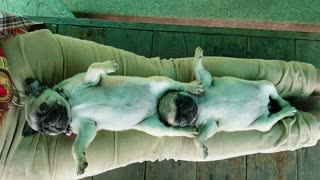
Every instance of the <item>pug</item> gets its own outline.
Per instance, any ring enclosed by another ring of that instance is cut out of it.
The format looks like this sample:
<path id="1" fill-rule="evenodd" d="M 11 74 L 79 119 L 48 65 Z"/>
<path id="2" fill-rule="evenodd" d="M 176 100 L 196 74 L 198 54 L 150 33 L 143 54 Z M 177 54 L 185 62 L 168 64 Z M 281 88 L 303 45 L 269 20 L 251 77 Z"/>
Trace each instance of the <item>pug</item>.
<path id="1" fill-rule="evenodd" d="M 49 88 L 35 79 L 31 78 L 26 79 L 27 86 L 31 92 L 31 94 L 26 101 L 25 108 L 25 115 L 27 122 L 31 128 L 41 133 L 50 135 L 67 134 L 78 134 L 72 148 L 73 156 L 77 164 L 77 175 L 83 174 L 88 164 L 85 155 L 86 149 L 95 137 L 98 130 L 122 131 L 132 129 L 142 131 L 155 136 L 177 136 L 194 137 L 197 133 L 197 129 L 193 127 L 188 128 L 174 127 L 166 127 L 159 119 L 157 108 L 158 100 L 169 90 L 179 90 L 188 92 L 192 94 L 199 94 L 203 92 L 203 86 L 199 83 L 186 83 L 178 82 L 166 77 L 156 76 L 145 78 L 139 77 L 117 76 L 109 76 L 106 74 L 116 72 L 117 64 L 115 61 L 106 61 L 92 64 L 85 73 L 81 73 L 63 81 L 51 88 Z"/>
<path id="2" fill-rule="evenodd" d="M 200 155 L 204 160 L 208 155 L 208 150 L 204 143 L 209 138 L 220 131 L 228 131 L 226 132 L 253 130 L 268 131 L 278 121 L 286 117 L 292 116 L 297 112 L 296 108 L 290 105 L 290 103 L 279 96 L 275 87 L 271 82 L 265 80 L 257 81 L 252 81 L 240 79 L 233 77 L 213 77 L 203 66 L 202 62 L 203 52 L 201 48 L 197 48 L 195 53 L 194 64 L 194 69 L 195 79 L 203 84 L 205 91 L 200 95 L 193 95 L 187 92 L 181 91 L 171 91 L 161 98 L 159 104 L 159 112 L 160 118 L 166 125 L 174 127 L 180 127 L 195 126 L 199 128 L 199 134 L 195 137 L 194 142 Z M 191 110 L 196 108 L 196 111 Z"/>

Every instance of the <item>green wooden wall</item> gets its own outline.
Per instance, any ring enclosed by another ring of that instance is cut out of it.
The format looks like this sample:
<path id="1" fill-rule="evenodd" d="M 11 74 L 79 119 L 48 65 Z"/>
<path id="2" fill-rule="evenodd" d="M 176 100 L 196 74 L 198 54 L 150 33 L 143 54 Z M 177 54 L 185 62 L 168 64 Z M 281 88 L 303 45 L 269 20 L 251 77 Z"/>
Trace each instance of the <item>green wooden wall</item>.
<path id="1" fill-rule="evenodd" d="M 197 46 L 201 46 L 204 50 L 205 56 L 223 56 L 253 58 L 273 59 L 294 60 L 308 62 L 320 67 L 319 55 L 320 45 L 320 34 L 312 33 L 303 33 L 242 29 L 210 28 L 199 27 L 126 23 L 79 19 L 63 19 L 43 18 L 39 19 L 34 17 L 34 20 L 46 22 L 51 30 L 56 33 L 94 41 L 99 43 L 106 44 L 131 51 L 135 53 L 149 57 L 158 56 L 165 58 L 178 57 L 193 56 L 194 50 Z M 115 180 L 124 180 L 128 179 L 133 180 L 190 180 L 260 180 L 265 179 L 272 180 L 276 179 L 283 180 L 318 180 L 320 177 L 320 146 L 306 148 L 292 152 L 285 152 L 270 154 L 259 154 L 239 157 L 220 161 L 195 163 L 197 162 L 170 161 L 137 163 L 92 177 L 85 178 L 87 179 L 100 180 L 108 179 Z"/>

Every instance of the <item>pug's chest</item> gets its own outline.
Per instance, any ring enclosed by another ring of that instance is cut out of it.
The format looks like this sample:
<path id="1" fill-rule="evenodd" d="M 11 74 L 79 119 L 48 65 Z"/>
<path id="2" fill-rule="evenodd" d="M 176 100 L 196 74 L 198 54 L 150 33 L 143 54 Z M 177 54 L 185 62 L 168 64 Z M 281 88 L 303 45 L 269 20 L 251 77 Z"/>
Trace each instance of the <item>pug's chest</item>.
<path id="1" fill-rule="evenodd" d="M 144 119 L 156 113 L 156 104 L 155 100 L 146 98 L 144 98 L 149 100 L 143 101 L 141 100 L 142 94 L 141 95 L 133 93 L 130 96 L 130 93 L 123 92 L 119 89 L 116 91 L 111 92 L 105 89 L 101 88 L 94 88 L 87 91 L 79 92 L 72 97 L 69 101 L 71 108 L 72 119 L 85 119 L 90 120 L 95 122 L 98 130 L 104 129 L 105 130 L 119 131 L 126 130 L 130 129 L 133 125 L 137 124 Z"/>

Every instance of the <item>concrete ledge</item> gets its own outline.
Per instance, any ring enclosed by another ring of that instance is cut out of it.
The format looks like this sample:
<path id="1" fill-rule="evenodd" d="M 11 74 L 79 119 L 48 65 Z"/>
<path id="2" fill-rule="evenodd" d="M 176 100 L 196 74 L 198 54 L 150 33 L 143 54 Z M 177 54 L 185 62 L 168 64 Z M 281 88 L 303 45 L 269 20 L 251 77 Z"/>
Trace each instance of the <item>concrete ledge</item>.
<path id="1" fill-rule="evenodd" d="M 99 19 L 115 21 L 131 22 L 146 23 L 160 24 L 183 25 L 195 26 L 206 27 L 220 27 L 233 28 L 256 29 L 272 30 L 283 31 L 306 32 L 320 32 L 320 24 L 305 24 L 291 23 L 269 22 L 254 21 L 238 20 L 212 19 L 206 19 L 184 18 L 176 18 L 160 17 L 138 16 L 115 15 L 111 14 L 105 14 L 83 13 L 75 13 L 75 16 L 79 18 Z"/>

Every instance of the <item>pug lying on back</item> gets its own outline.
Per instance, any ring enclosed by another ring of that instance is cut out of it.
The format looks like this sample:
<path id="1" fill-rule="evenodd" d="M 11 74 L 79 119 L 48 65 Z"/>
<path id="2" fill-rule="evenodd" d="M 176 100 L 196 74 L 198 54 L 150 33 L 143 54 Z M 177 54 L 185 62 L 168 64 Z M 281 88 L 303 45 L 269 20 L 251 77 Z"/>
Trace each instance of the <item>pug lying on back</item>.
<path id="1" fill-rule="evenodd" d="M 162 121 L 169 126 L 178 127 L 194 126 L 200 128 L 199 135 L 193 140 L 201 156 L 205 159 L 208 154 L 208 150 L 204 143 L 209 138 L 219 131 L 240 131 L 251 130 L 268 131 L 278 121 L 286 117 L 293 116 L 297 110 L 286 101 L 279 96 L 275 87 L 271 82 L 265 80 L 257 81 L 251 81 L 230 77 L 218 77 L 212 78 L 212 75 L 202 66 L 202 59 L 203 53 L 201 49 L 197 47 L 194 62 L 194 71 L 196 80 L 202 83 L 205 89 L 204 93 L 195 96 L 183 91 L 172 91 L 166 94 L 159 102 L 159 111 Z M 278 104 L 280 111 L 273 113 L 269 112 L 270 104 L 270 99 Z M 197 109 L 197 113 L 190 113 L 187 109 Z"/>
<path id="2" fill-rule="evenodd" d="M 95 137 L 97 131 L 102 130 L 120 131 L 132 129 L 140 130 L 152 135 L 159 136 L 179 136 L 194 137 L 197 133 L 197 129 L 193 128 L 167 127 L 159 120 L 157 110 L 158 99 L 169 90 L 179 90 L 186 91 L 192 94 L 200 94 L 203 90 L 203 86 L 198 83 L 184 83 L 178 82 L 166 77 L 156 76 L 147 78 L 137 77 L 115 76 L 107 76 L 107 74 L 116 71 L 117 63 L 112 61 L 91 64 L 86 73 L 82 73 L 63 81 L 56 85 L 51 89 L 44 86 L 38 81 L 34 79 L 25 79 L 32 93 L 26 101 L 25 114 L 27 121 L 31 128 L 44 134 L 53 135 L 64 133 L 72 133 L 78 134 L 73 146 L 73 155 L 76 161 L 79 175 L 83 173 L 88 164 L 85 157 L 86 149 Z"/>

